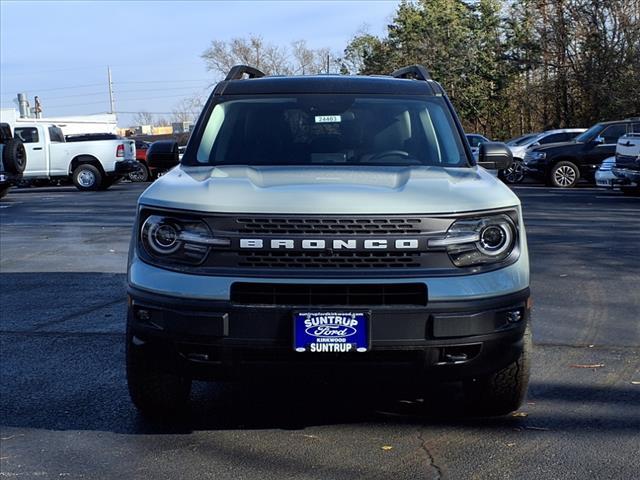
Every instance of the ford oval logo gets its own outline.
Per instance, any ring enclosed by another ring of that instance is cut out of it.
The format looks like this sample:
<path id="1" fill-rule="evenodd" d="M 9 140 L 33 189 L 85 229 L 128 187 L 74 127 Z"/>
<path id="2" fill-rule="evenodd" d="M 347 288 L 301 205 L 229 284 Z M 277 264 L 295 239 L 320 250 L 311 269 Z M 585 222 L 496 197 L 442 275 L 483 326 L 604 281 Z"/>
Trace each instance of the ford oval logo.
<path id="1" fill-rule="evenodd" d="M 305 332 L 309 335 L 316 337 L 346 337 L 354 335 L 357 331 L 354 327 L 341 325 L 320 325 L 318 326 L 312 326 L 305 329 Z"/>

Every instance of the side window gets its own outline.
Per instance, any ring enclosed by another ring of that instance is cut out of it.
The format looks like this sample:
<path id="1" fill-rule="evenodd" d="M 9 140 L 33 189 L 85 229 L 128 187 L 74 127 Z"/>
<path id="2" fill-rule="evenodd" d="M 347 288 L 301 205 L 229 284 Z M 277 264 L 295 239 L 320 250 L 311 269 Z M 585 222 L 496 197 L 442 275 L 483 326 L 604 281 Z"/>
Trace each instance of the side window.
<path id="1" fill-rule="evenodd" d="M 15 136 L 24 143 L 39 143 L 39 138 L 38 129 L 34 127 L 19 127 L 14 129 Z"/>
<path id="2" fill-rule="evenodd" d="M 566 137 L 564 133 L 555 133 L 557 134 L 552 134 L 547 136 L 543 138 L 538 141 L 541 145 L 564 141 Z"/>
<path id="3" fill-rule="evenodd" d="M 630 125 L 632 126 L 631 127 L 630 132 L 635 133 L 640 133 L 640 123 L 634 123 Z"/>
<path id="4" fill-rule="evenodd" d="M 468 136 L 469 143 L 471 147 L 478 147 L 478 146 L 481 142 L 480 143 L 480 138 L 476 136 L 470 136 L 469 138 Z"/>
<path id="5" fill-rule="evenodd" d="M 62 131 L 60 128 L 56 127 L 49 127 L 49 129 L 48 129 L 51 142 L 56 143 L 65 142 L 64 136 Z"/>
<path id="6" fill-rule="evenodd" d="M 612 125 L 606 128 L 600 135 L 604 140 L 604 144 L 616 144 L 619 137 L 626 133 L 626 124 L 619 124 L 615 125 Z"/>

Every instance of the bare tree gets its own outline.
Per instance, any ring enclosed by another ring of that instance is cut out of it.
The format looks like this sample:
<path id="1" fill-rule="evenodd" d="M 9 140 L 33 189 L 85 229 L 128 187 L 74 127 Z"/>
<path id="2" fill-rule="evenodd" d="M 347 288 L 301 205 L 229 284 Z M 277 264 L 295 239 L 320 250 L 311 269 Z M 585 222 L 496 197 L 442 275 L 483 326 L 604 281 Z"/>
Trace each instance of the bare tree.
<path id="1" fill-rule="evenodd" d="M 172 121 L 180 123 L 189 122 L 194 123 L 201 111 L 204 105 L 204 101 L 202 97 L 198 95 L 193 95 L 193 96 L 185 98 L 176 104 L 172 111 Z"/>
<path id="2" fill-rule="evenodd" d="M 134 122 L 138 125 L 152 125 L 154 121 L 154 118 L 152 114 L 146 111 L 141 111 L 136 114 L 134 118 Z"/>
<path id="3" fill-rule="evenodd" d="M 275 45 L 266 43 L 260 36 L 251 36 L 247 38 L 235 38 L 228 42 L 217 40 L 212 41 L 211 45 L 200 57 L 204 59 L 208 70 L 224 75 L 235 65 L 244 64 L 253 66 L 269 74 L 285 74 L 290 73 L 290 66 L 286 49 Z"/>
<path id="4" fill-rule="evenodd" d="M 333 54 L 328 48 L 314 49 L 308 47 L 305 40 L 298 40 L 291 43 L 290 47 L 274 45 L 266 42 L 260 36 L 251 36 L 247 38 L 235 38 L 228 42 L 216 40 L 212 41 L 211 45 L 201 56 L 207 65 L 207 69 L 223 76 L 235 65 L 242 64 L 253 66 L 269 75 L 314 74 L 327 72 L 327 59 L 329 59 L 329 70 L 333 72 L 338 71 L 337 55 Z"/>

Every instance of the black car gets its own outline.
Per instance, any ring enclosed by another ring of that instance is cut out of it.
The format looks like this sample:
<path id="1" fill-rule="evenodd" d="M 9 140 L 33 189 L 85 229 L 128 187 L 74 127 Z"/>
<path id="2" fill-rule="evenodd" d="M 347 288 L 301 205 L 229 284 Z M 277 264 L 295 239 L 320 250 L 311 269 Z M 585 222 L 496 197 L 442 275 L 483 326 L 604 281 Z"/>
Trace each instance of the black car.
<path id="1" fill-rule="evenodd" d="M 524 161 L 526 173 L 535 178 L 545 181 L 548 185 L 563 188 L 570 188 L 575 186 L 581 178 L 594 182 L 595 172 L 604 159 L 614 155 L 618 138 L 629 132 L 640 132 L 640 118 L 631 118 L 626 120 L 603 122 L 596 124 L 570 142 L 566 142 L 549 144 L 530 149 L 525 156 Z"/>

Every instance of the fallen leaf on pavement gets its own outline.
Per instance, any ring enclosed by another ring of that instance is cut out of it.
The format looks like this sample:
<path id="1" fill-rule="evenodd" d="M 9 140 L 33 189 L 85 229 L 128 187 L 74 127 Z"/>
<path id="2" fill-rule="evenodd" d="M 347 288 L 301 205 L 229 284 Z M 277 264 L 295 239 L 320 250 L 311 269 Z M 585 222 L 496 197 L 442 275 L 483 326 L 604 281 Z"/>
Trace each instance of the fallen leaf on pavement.
<path id="1" fill-rule="evenodd" d="M 525 412 L 514 412 L 512 415 L 512 417 L 528 417 L 529 414 Z"/>
<path id="2" fill-rule="evenodd" d="M 601 363 L 599 364 L 574 364 L 570 365 L 570 368 L 583 368 L 587 369 L 592 368 L 600 368 L 605 366 L 606 365 Z"/>
<path id="3" fill-rule="evenodd" d="M 507 443 L 506 446 L 508 447 L 512 447 L 516 445 L 515 441 L 514 443 Z"/>
<path id="4" fill-rule="evenodd" d="M 634 385 L 640 385 L 640 381 L 631 381 L 631 384 Z"/>
<path id="5" fill-rule="evenodd" d="M 381 447 L 382 450 L 387 451 L 394 449 L 392 448 L 394 447 L 387 445 L 385 445 Z"/>

